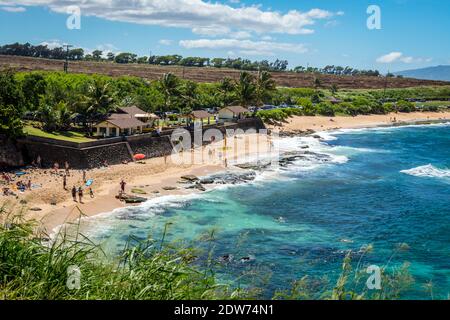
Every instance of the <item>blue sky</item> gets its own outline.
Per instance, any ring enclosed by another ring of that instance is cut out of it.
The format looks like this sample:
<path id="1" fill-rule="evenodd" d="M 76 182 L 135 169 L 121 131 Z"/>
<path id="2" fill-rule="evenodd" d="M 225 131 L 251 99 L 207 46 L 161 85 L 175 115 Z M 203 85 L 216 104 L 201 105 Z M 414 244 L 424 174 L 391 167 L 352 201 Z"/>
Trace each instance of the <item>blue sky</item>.
<path id="1" fill-rule="evenodd" d="M 238 0 L 209 1 L 192 0 L 0 0 L 0 44 L 16 42 L 45 43 L 52 45 L 69 43 L 89 51 L 96 49 L 117 52 L 126 51 L 144 55 L 180 54 L 184 56 L 223 57 L 233 57 L 240 56 L 254 60 L 283 58 L 290 62 L 290 67 L 311 65 L 320 67 L 330 64 L 360 68 L 396 71 L 442 64 L 450 64 L 450 43 L 447 38 L 450 31 L 450 1 L 434 0 L 321 0 L 312 1 Z M 381 30 L 368 30 L 366 23 L 369 16 L 366 11 L 369 5 L 378 5 L 381 10 Z M 81 29 L 67 29 L 68 6 L 78 6 L 81 11 Z"/>

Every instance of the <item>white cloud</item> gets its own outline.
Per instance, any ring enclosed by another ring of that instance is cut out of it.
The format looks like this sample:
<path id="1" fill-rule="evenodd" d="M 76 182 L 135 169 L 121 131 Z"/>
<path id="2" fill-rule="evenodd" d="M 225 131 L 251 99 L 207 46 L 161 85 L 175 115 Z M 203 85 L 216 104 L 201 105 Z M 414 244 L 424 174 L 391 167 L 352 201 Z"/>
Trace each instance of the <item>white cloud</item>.
<path id="1" fill-rule="evenodd" d="M 331 28 L 339 26 L 340 22 L 339 24 L 339 21 L 335 20 L 332 20 L 328 21 L 323 25 L 327 28 Z"/>
<path id="2" fill-rule="evenodd" d="M 200 39 L 196 40 L 180 40 L 179 45 L 188 49 L 198 49 L 221 50 L 237 51 L 244 55 L 267 55 L 265 56 L 273 55 L 277 52 L 285 52 L 301 54 L 301 53 L 305 53 L 309 50 L 303 44 L 285 43 L 263 41 L 241 40 L 233 39 Z"/>
<path id="3" fill-rule="evenodd" d="M 6 5 L 47 6 L 53 11 L 66 14 L 68 5 L 80 6 L 82 15 L 89 16 L 94 16 L 114 21 L 118 21 L 149 25 L 158 25 L 168 27 L 175 27 L 188 28 L 197 33 L 205 35 L 206 30 L 218 30 L 223 35 L 235 30 L 259 33 L 278 33 L 295 35 L 302 34 L 310 34 L 315 31 L 310 27 L 315 24 L 317 20 L 322 20 L 344 14 L 340 11 L 336 13 L 321 9 L 314 9 L 304 12 L 293 10 L 283 13 L 271 10 L 265 10 L 258 6 L 249 6 L 243 5 L 236 8 L 223 3 L 198 0 L 94 0 L 87 1 L 73 0 L 19 0 L 15 1 L 5 0 L 0 0 L 0 4 Z"/>
<path id="4" fill-rule="evenodd" d="M 167 46 L 171 45 L 173 42 L 172 40 L 165 39 L 161 39 L 160 41 L 159 39 L 159 44 Z"/>
<path id="5" fill-rule="evenodd" d="M 433 58 L 417 58 L 410 56 L 406 56 L 401 52 L 391 52 L 391 53 L 381 56 L 380 57 L 376 59 L 376 62 L 385 64 L 397 62 L 402 62 L 406 64 L 416 63 L 431 62 Z"/>
<path id="6" fill-rule="evenodd" d="M 27 8 L 23 7 L 7 6 L 5 7 L 0 7 L 0 10 L 7 11 L 5 12 L 18 13 L 25 12 Z"/>
<path id="7" fill-rule="evenodd" d="M 67 44 L 57 39 L 54 39 L 46 41 L 40 43 L 40 45 L 46 46 L 51 49 L 58 48 L 62 47 Z"/>
<path id="8" fill-rule="evenodd" d="M 402 57 L 403 54 L 400 52 L 391 52 L 391 53 L 384 55 L 376 59 L 378 60 L 375 60 L 379 63 L 390 63 L 394 62 Z"/>

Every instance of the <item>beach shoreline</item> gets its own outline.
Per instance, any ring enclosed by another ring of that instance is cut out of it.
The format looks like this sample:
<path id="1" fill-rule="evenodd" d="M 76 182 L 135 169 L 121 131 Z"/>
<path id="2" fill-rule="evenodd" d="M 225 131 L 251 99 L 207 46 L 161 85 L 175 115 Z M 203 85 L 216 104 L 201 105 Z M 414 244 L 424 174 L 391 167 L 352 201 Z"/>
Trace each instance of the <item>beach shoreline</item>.
<path id="1" fill-rule="evenodd" d="M 329 131 L 343 129 L 357 129 L 388 126 L 396 126 L 412 124 L 419 124 L 423 122 L 443 122 L 450 121 L 450 111 L 444 112 L 424 112 L 402 113 L 392 113 L 384 115 L 360 115 L 355 117 L 347 116 L 337 116 L 333 117 L 319 116 L 295 116 L 289 119 L 283 124 L 281 128 L 276 126 L 270 126 L 271 129 L 279 129 L 281 134 L 285 133 L 290 134 L 298 134 L 307 133 L 313 131 L 317 132 L 322 131 Z"/>
<path id="2" fill-rule="evenodd" d="M 26 203 L 24 219 L 37 221 L 39 229 L 49 235 L 60 226 L 66 223 L 72 223 L 83 217 L 93 217 L 100 214 L 110 212 L 116 209 L 130 206 L 115 198 L 120 188 L 119 184 L 122 178 L 127 182 L 126 191 L 131 194 L 131 189 L 139 189 L 147 194 L 143 195 L 150 200 L 163 196 L 176 195 L 186 195 L 201 192 L 197 189 L 186 189 L 180 182 L 180 177 L 190 175 L 201 177 L 226 172 L 228 165 L 222 160 L 227 159 L 226 151 L 220 141 L 206 148 L 201 148 L 188 153 L 193 156 L 206 157 L 210 149 L 221 154 L 220 161 L 212 162 L 202 162 L 198 164 L 175 164 L 166 158 L 154 158 L 144 161 L 118 165 L 87 171 L 88 179 L 94 179 L 95 198 L 91 199 L 86 191 L 82 205 L 71 200 L 70 189 L 73 185 L 79 185 L 83 184 L 81 171 L 72 170 L 71 175 L 68 179 L 68 191 L 62 190 L 61 175 L 52 174 L 50 169 L 38 169 L 30 174 L 30 178 L 44 185 L 41 189 L 31 191 L 30 194 L 25 193 L 13 202 L 13 206 L 20 206 L 19 202 Z M 410 125 L 450 121 L 450 112 L 430 113 L 421 113 L 380 115 L 349 117 L 293 117 L 280 128 L 270 127 L 268 128 L 280 130 L 280 134 L 303 135 L 307 133 L 330 131 L 342 129 L 356 129 L 389 126 Z M 248 150 L 242 151 L 242 145 L 238 146 L 235 141 L 233 146 L 229 147 L 228 153 L 233 155 L 230 159 L 230 163 L 245 163 L 249 154 Z M 258 152 L 268 153 L 269 144 L 265 142 L 262 151 L 259 147 Z M 58 199 L 56 206 L 49 204 L 54 197 Z M 0 199 L 2 203 L 8 200 L 3 195 Z M 261 135 L 256 135 L 252 138 L 261 139 Z M 29 210 L 38 207 L 39 211 Z M 395 118 L 396 122 L 391 121 Z"/>

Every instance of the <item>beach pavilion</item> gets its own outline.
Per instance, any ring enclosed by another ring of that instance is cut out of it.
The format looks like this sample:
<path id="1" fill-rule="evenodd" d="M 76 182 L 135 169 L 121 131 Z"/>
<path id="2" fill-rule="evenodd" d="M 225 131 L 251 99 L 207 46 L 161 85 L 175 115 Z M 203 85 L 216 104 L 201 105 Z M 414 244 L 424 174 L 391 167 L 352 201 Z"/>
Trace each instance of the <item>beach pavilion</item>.
<path id="1" fill-rule="evenodd" d="M 124 135 L 133 135 L 138 133 L 142 133 L 142 131 L 146 124 L 136 118 L 131 117 L 127 115 L 117 114 L 112 114 L 105 120 L 99 123 L 95 126 L 96 130 L 97 136 L 110 137 L 114 137 Z"/>
<path id="2" fill-rule="evenodd" d="M 220 110 L 219 111 L 219 120 L 226 121 L 237 121 L 237 120 L 245 118 L 245 114 L 249 113 L 249 110 L 241 106 L 227 106 L 229 107 L 225 107 Z"/>

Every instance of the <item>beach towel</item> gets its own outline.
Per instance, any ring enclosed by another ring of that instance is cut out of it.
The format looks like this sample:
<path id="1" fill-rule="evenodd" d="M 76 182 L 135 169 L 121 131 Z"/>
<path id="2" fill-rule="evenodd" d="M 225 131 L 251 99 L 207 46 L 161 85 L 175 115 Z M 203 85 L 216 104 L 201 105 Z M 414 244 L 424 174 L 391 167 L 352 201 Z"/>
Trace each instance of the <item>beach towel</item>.
<path id="1" fill-rule="evenodd" d="M 93 179 L 89 179 L 86 183 L 86 185 L 87 187 L 91 186 L 94 181 Z"/>

